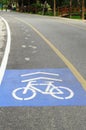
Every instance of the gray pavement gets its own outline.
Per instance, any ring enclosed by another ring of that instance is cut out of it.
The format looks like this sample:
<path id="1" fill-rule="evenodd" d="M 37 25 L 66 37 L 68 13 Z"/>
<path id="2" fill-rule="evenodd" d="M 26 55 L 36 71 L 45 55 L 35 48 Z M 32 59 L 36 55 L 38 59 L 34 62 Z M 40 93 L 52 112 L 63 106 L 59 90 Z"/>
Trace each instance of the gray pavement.
<path id="1" fill-rule="evenodd" d="M 4 52 L 5 47 L 6 43 L 6 28 L 5 24 L 1 18 L 0 16 L 0 63 L 1 63 Z"/>

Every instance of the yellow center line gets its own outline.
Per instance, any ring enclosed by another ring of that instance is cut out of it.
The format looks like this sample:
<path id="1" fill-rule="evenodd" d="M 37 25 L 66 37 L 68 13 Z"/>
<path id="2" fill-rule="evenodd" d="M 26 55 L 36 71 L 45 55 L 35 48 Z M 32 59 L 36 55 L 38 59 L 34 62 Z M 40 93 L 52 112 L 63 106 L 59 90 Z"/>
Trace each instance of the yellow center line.
<path id="1" fill-rule="evenodd" d="M 32 25 L 28 23 L 27 23 L 24 21 L 18 18 L 17 17 L 18 20 L 26 24 L 34 30 L 45 42 L 45 43 L 49 45 L 52 50 L 57 54 L 57 56 L 61 57 L 60 58 L 71 71 L 77 79 L 81 84 L 84 89 L 86 90 L 86 81 L 81 75 L 78 71 L 70 62 L 57 48 L 48 40 L 45 36 L 41 33 Z"/>

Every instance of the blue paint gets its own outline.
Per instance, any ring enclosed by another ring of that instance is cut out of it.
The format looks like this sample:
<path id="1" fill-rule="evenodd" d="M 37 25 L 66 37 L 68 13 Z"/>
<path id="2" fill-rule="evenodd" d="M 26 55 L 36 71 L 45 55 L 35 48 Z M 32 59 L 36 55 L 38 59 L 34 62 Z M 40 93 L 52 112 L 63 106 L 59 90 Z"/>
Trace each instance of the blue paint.
<path id="1" fill-rule="evenodd" d="M 0 106 L 39 106 L 86 106 L 86 92 L 82 87 L 81 85 L 73 75 L 69 69 L 65 68 L 63 69 L 42 69 L 24 70 L 6 70 L 2 84 L 0 87 Z M 26 94 L 23 94 L 24 91 L 20 91 L 25 89 L 19 89 L 17 88 L 22 88 L 27 86 L 27 84 L 31 84 L 29 83 L 34 84 L 33 87 L 37 88 L 32 91 L 31 92 L 32 88 L 27 90 L 26 89 Z M 50 89 L 48 85 L 52 82 L 54 89 L 52 87 Z M 55 86 L 60 86 L 59 89 L 55 89 L 57 87 Z M 66 94 L 61 94 L 63 91 Z M 60 93 L 60 94 L 57 94 L 57 92 Z M 60 87 L 63 86 L 63 88 Z M 64 88 L 65 86 L 66 88 L 66 89 Z M 33 92 L 33 97 L 32 95 Z M 52 95 L 53 92 L 53 97 Z M 56 93 L 56 98 L 55 96 Z M 26 99 L 28 98 L 29 100 Z M 15 96 L 16 94 L 16 98 Z M 57 75 L 58 74 L 60 75 Z M 56 91 L 57 90 L 59 91 Z M 59 97 L 61 98 L 58 98 Z"/>

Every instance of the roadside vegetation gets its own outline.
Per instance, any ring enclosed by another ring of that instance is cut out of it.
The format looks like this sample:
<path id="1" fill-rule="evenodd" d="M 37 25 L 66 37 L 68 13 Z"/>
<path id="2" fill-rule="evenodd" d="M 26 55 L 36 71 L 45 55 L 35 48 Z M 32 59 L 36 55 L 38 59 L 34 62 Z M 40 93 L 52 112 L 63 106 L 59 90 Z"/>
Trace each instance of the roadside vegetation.
<path id="1" fill-rule="evenodd" d="M 86 0 L 46 0 L 48 1 L 44 0 L 0 0 L 0 9 L 3 10 L 3 9 L 7 10 L 7 9 L 15 11 L 28 13 L 35 14 L 45 15 L 54 16 L 58 16 L 70 18 L 79 19 L 86 19 Z"/>

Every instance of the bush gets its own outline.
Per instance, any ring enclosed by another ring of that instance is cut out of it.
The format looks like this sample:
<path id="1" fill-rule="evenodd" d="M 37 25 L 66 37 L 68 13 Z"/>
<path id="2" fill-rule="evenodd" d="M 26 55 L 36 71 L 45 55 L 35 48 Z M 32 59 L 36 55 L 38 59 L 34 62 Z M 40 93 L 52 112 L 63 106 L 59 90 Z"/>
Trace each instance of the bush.
<path id="1" fill-rule="evenodd" d="M 42 10 L 42 8 L 41 4 L 32 4 L 31 7 L 31 12 L 36 13 L 37 13 Z"/>

